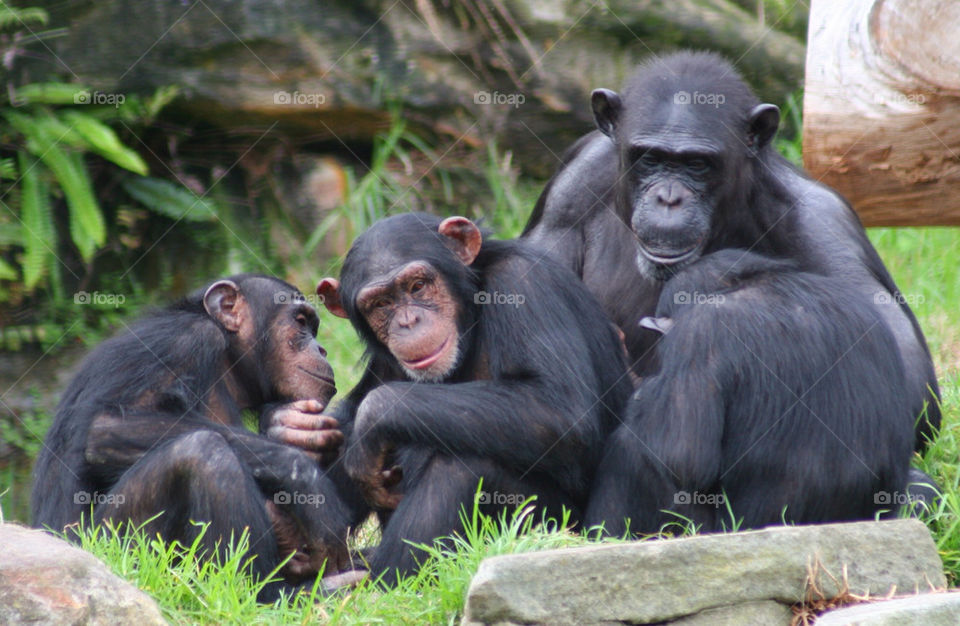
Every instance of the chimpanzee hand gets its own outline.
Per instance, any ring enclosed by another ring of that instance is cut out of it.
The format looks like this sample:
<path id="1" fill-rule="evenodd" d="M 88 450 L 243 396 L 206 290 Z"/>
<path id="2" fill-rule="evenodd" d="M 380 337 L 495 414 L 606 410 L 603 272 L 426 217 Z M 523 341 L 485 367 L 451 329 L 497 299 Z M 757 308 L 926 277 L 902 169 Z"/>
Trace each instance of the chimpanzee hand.
<path id="1" fill-rule="evenodd" d="M 261 419 L 261 431 L 270 438 L 299 448 L 325 466 L 333 462 L 339 454 L 343 436 L 336 419 L 322 414 L 325 407 L 319 400 L 301 400 L 286 404 L 276 405 L 266 410 Z"/>
<path id="2" fill-rule="evenodd" d="M 376 400 L 377 392 L 372 392 L 361 404 L 358 410 L 354 430 L 354 436 L 345 453 L 344 460 L 346 471 L 359 487 L 365 499 L 372 507 L 382 510 L 394 510 L 399 504 L 403 496 L 393 489 L 401 482 L 403 475 L 402 468 L 397 465 L 390 465 L 392 447 L 380 439 L 379 430 L 375 427 L 379 416 L 376 410 Z"/>

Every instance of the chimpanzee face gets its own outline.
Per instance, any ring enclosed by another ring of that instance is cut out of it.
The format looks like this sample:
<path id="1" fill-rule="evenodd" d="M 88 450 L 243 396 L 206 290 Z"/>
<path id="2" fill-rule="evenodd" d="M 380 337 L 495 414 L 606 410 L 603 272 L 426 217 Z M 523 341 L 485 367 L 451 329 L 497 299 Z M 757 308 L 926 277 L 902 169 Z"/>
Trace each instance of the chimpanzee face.
<path id="1" fill-rule="evenodd" d="M 597 89 L 591 97 L 598 128 L 614 141 L 620 154 L 620 175 L 617 185 L 617 205 L 620 216 L 632 229 L 637 239 L 639 268 L 647 275 L 666 278 L 697 259 L 708 248 L 715 232 L 727 213 L 746 209 L 753 178 L 754 156 L 769 143 L 779 122 L 779 111 L 772 105 L 745 103 L 735 94 L 710 93 L 711 98 L 700 98 L 701 92 L 690 86 L 650 94 L 650 85 L 631 91 L 625 102 L 614 91 Z"/>
<path id="2" fill-rule="evenodd" d="M 299 400 L 316 399 L 326 405 L 336 392 L 333 371 L 326 358 L 326 352 L 315 339 L 318 328 L 318 317 L 314 309 L 297 290 L 279 280 L 256 277 L 246 279 L 241 288 L 231 280 L 220 280 L 209 287 L 204 296 L 204 305 L 208 313 L 230 333 L 232 352 L 240 362 L 258 361 L 256 369 L 258 380 L 245 380 L 244 384 L 257 386 L 263 402 L 287 402 Z"/>
<path id="3" fill-rule="evenodd" d="M 268 329 L 267 341 L 270 348 L 267 352 L 265 367 L 279 400 L 288 401 L 307 399 L 317 399 L 326 405 L 336 392 L 333 370 L 326 358 L 326 352 L 316 339 L 319 321 L 315 309 L 306 301 L 300 292 L 294 292 L 287 303 L 278 305 L 273 320 Z"/>
<path id="4" fill-rule="evenodd" d="M 459 351 L 458 308 L 443 278 L 428 262 L 414 261 L 402 266 L 388 276 L 372 281 L 357 294 L 357 308 L 380 342 L 389 349 L 411 379 L 429 382 L 441 381 L 456 367 Z"/>
<path id="5" fill-rule="evenodd" d="M 346 278 L 342 291 L 338 280 L 331 278 L 322 279 L 317 289 L 329 311 L 341 317 L 349 317 L 360 328 L 368 328 L 375 341 L 389 352 L 411 380 L 422 382 L 439 382 L 450 376 L 457 368 L 463 352 L 460 322 L 464 309 L 472 304 L 456 297 L 452 285 L 458 278 L 457 270 L 470 265 L 479 253 L 482 241 L 480 230 L 467 218 L 453 217 L 442 221 L 436 231 L 426 230 L 413 219 L 400 226 L 388 219 L 377 225 L 356 241 L 344 267 L 343 276 L 363 276 L 363 279 Z M 401 252 L 389 253 L 376 245 L 377 238 L 391 233 L 393 243 L 418 243 Z M 340 299 L 345 295 L 353 298 L 349 314 Z M 355 272 L 360 265 L 367 271 Z"/>

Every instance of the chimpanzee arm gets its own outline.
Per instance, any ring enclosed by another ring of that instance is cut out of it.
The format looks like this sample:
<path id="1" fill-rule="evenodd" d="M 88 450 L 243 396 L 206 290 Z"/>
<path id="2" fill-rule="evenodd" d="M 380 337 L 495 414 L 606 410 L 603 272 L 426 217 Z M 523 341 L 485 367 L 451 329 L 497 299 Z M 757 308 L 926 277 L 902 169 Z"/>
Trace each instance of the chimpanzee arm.
<path id="1" fill-rule="evenodd" d="M 385 445 L 424 445 L 450 455 L 473 455 L 491 459 L 522 474 L 531 471 L 548 474 L 574 493 L 579 493 L 586 478 L 580 470 L 586 457 L 592 454 L 591 445 L 599 433 L 584 432 L 595 420 L 592 415 L 598 409 L 589 406 L 571 407 L 550 402 L 545 396 L 547 391 L 530 382 L 511 382 L 476 381 L 467 383 L 429 385 L 413 383 L 392 383 L 373 390 L 367 397 L 358 415 L 355 433 L 345 458 L 349 472 L 354 470 L 356 462 L 376 453 Z"/>

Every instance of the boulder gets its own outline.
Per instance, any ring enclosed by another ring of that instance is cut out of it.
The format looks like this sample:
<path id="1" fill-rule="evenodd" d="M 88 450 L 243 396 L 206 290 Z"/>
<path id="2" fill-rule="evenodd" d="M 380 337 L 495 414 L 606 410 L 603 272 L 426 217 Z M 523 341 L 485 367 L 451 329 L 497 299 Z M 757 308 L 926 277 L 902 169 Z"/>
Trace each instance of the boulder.
<path id="1" fill-rule="evenodd" d="M 125 623 L 147 626 L 166 624 L 155 602 L 140 590 L 115 575 L 96 557 L 46 532 L 8 523 L 0 526 L 0 624 L 40 623 L 54 625 L 64 624 L 107 625 Z"/>
<path id="2" fill-rule="evenodd" d="M 914 519 L 789 527 L 774 527 L 756 531 L 584 547 L 496 557 L 483 561 L 468 590 L 464 620 L 467 624 L 517 623 L 590 624 L 609 622 L 649 623 L 667 621 L 737 604 L 773 601 L 789 606 L 804 600 L 811 582 L 828 599 L 848 589 L 851 594 L 877 596 L 928 591 L 947 587 L 936 546 L 923 523 Z"/>

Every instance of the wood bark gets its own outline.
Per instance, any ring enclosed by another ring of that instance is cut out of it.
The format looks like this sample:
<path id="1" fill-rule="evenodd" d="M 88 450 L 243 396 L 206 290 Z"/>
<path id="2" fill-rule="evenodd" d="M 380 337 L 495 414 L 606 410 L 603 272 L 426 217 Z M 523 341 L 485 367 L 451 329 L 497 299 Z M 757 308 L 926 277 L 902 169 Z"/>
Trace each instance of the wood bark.
<path id="1" fill-rule="evenodd" d="M 960 2 L 953 0 L 814 0 L 811 6 L 804 105 L 804 164 L 813 176 L 844 194 L 867 225 L 960 225 Z"/>

